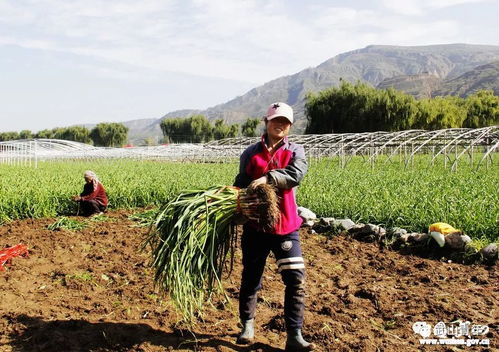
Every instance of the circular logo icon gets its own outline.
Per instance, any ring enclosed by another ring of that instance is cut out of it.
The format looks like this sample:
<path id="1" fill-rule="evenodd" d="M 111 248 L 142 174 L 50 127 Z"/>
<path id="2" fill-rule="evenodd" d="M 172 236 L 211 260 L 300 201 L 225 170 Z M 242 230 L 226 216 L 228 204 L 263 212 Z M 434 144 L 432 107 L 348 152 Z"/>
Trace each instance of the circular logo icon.
<path id="1" fill-rule="evenodd" d="M 426 323 L 427 322 L 417 322 L 413 324 L 412 328 L 415 333 L 419 334 L 424 338 L 426 338 L 430 336 L 431 334 L 431 325 Z"/>
<path id="2" fill-rule="evenodd" d="M 292 247 L 293 245 L 292 241 L 288 240 L 287 241 L 283 241 L 281 244 L 281 249 L 285 251 L 289 251 Z"/>

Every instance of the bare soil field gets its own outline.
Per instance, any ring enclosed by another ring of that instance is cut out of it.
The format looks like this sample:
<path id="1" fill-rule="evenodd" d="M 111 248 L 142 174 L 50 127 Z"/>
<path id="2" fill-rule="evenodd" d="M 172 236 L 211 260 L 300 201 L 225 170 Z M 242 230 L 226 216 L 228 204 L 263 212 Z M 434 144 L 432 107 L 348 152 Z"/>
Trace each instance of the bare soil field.
<path id="1" fill-rule="evenodd" d="M 283 315 L 283 287 L 273 258 L 269 258 L 264 277 L 264 287 L 260 294 L 256 324 L 256 341 L 250 346 L 235 345 L 238 330 L 237 301 L 241 268 L 240 249 L 236 252 L 234 270 L 224 283 L 232 304 L 228 307 L 217 303 L 207 307 L 192 336 L 178 321 L 179 317 L 169 299 L 154 289 L 152 270 L 148 267 L 149 250 L 139 251 L 146 229 L 127 219 L 132 211 L 115 211 L 107 214 L 108 220 L 100 222 L 87 220 L 89 226 L 79 231 L 50 231 L 46 227 L 56 219 L 22 220 L 0 226 L 0 249 L 22 242 L 28 246 L 30 256 L 14 258 L 4 272 L 0 272 L 0 351 L 282 351 L 286 337 Z M 304 337 L 318 345 L 318 351 L 384 351 L 391 352 L 414 351 L 498 351 L 499 291 L 498 266 L 464 265 L 427 259 L 384 249 L 373 243 L 363 243 L 343 235 L 328 237 L 312 234 L 302 228 L 301 235 L 307 270 L 307 306 L 305 316 Z M 480 338 L 490 339 L 489 347 L 443 346 L 421 346 L 412 325 L 419 321 L 434 325 L 439 322 L 451 323 L 458 320 L 489 326 L 489 332 Z"/>

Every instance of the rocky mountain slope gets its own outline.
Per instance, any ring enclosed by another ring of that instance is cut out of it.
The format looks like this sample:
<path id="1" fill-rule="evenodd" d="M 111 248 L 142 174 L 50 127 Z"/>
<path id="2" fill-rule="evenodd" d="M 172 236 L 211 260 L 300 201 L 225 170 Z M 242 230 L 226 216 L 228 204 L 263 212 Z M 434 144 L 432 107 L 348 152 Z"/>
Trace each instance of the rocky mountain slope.
<path id="1" fill-rule="evenodd" d="M 419 80 L 423 77 L 430 77 L 422 86 L 433 91 L 433 85 L 440 80 L 450 80 L 455 79 L 481 65 L 486 65 L 499 60 L 499 46 L 495 46 L 460 44 L 450 44 L 446 45 L 414 46 L 409 47 L 376 45 L 338 55 L 313 68 L 308 68 L 294 74 L 278 78 L 253 89 L 248 92 L 229 101 L 209 108 L 205 110 L 184 110 L 169 112 L 157 121 L 157 125 L 163 118 L 178 117 L 184 117 L 197 113 L 203 114 L 210 119 L 222 118 L 229 123 L 240 123 L 249 117 L 261 117 L 269 103 L 275 101 L 285 101 L 294 107 L 296 116 L 296 122 L 295 132 L 303 131 L 306 124 L 306 120 L 304 112 L 304 103 L 306 95 L 311 92 L 316 92 L 338 85 L 341 79 L 351 82 L 361 81 L 377 86 L 387 79 L 395 79 L 402 76 L 415 76 L 414 80 Z M 146 129 L 159 131 L 147 120 L 148 127 L 143 127 L 142 132 Z M 131 139 L 135 137 L 135 127 L 130 133 Z"/>
<path id="2" fill-rule="evenodd" d="M 467 72 L 457 77 L 448 79 L 442 79 L 432 74 L 425 73 L 423 74 L 397 76 L 383 80 L 376 88 L 382 89 L 393 88 L 412 95 L 418 99 L 423 98 L 428 98 L 437 96 L 454 95 L 465 97 L 482 89 L 493 90 L 496 95 L 499 94 L 499 60 L 488 64 L 478 66 Z"/>
<path id="3" fill-rule="evenodd" d="M 456 95 L 464 97 L 483 89 L 493 90 L 495 95 L 499 95 L 499 60 L 488 64 L 479 66 L 472 70 L 467 72 L 460 76 L 443 82 L 438 90 L 433 93 L 433 96 Z"/>
<path id="4" fill-rule="evenodd" d="M 409 75 L 397 76 L 385 79 L 375 87 L 379 89 L 386 89 L 391 88 L 402 91 L 413 96 L 418 99 L 427 98 L 431 98 L 432 94 L 439 88 L 442 83 L 442 79 L 432 74 L 424 73 L 423 74 Z"/>

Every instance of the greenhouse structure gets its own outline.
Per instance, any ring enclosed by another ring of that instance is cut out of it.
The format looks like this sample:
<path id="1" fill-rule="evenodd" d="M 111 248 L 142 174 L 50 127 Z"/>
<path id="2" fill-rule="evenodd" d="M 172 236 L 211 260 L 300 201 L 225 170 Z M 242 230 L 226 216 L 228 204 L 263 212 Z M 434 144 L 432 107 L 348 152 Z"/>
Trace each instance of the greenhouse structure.
<path id="1" fill-rule="evenodd" d="M 412 165 L 415 155 L 426 154 L 429 165 L 442 161 L 445 166 L 455 170 L 462 161 L 477 167 L 490 165 L 499 145 L 499 125 L 475 129 L 456 128 L 429 131 L 425 130 L 409 130 L 394 132 L 378 132 L 326 134 L 290 135 L 289 140 L 303 145 L 310 160 L 325 158 L 338 161 L 342 166 L 346 166 L 354 157 L 358 156 L 367 163 L 373 166 L 380 163 L 399 162 L 408 166 Z M 0 164 L 37 166 L 39 162 L 59 160 L 123 159 L 208 162 L 223 162 L 236 161 L 244 149 L 249 145 L 258 141 L 260 137 L 231 138 L 196 144 L 167 144 L 158 146 L 113 148 L 99 147 L 72 141 L 48 139 L 37 139 L 0 142 Z"/>

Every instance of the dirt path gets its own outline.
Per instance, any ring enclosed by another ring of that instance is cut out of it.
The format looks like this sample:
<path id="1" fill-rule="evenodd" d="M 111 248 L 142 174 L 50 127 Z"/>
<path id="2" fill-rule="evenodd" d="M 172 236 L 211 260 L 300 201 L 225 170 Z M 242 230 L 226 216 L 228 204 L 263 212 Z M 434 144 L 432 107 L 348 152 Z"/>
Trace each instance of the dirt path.
<path id="1" fill-rule="evenodd" d="M 273 351 L 281 351 L 285 338 L 283 311 L 283 287 L 271 257 L 264 275 L 264 287 L 260 294 L 256 325 L 257 341 L 249 347 L 235 345 L 235 338 L 238 331 L 237 306 L 240 252 L 236 253 L 236 265 L 231 277 L 224 282 L 233 304 L 232 308 L 210 307 L 206 310 L 205 320 L 196 328 L 196 339 L 176 323 L 178 317 L 168 299 L 160 297 L 153 287 L 151 270 L 147 267 L 148 253 L 138 251 L 145 229 L 128 220 L 129 211 L 110 212 L 106 222 L 92 222 L 82 231 L 50 231 L 45 228 L 55 219 L 17 221 L 0 227 L 0 247 L 11 246 L 21 242 L 27 244 L 30 251 L 29 258 L 15 258 L 5 272 L 0 272 L 0 351 Z M 307 309 L 305 316 L 304 336 L 319 345 L 319 351 L 464 351 L 498 351 L 499 289 L 498 267 L 470 266 L 424 259 L 379 249 L 376 244 L 364 243 L 341 236 L 330 239 L 302 230 L 302 241 L 308 270 Z M 417 320 L 433 325 L 441 321 L 447 324 L 456 320 L 469 321 L 473 324 L 487 325 L 490 330 L 486 336 L 490 341 L 490 347 L 421 346 L 412 326 Z"/>

